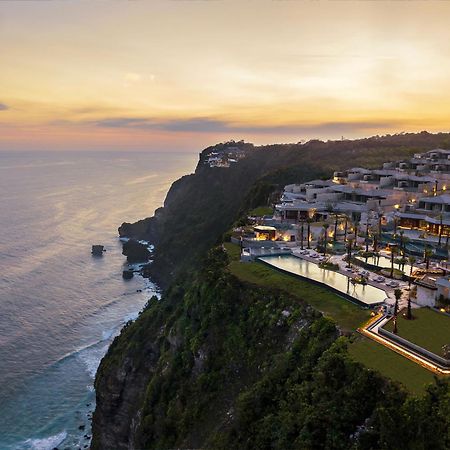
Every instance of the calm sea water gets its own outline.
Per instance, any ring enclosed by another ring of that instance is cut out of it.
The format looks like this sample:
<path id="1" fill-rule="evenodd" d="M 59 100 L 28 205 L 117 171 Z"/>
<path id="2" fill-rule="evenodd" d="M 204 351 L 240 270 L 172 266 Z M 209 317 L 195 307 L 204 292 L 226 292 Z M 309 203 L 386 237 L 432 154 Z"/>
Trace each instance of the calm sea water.
<path id="1" fill-rule="evenodd" d="M 151 215 L 156 207 L 161 205 L 171 182 L 194 169 L 198 155 L 187 154 L 99 153 L 0 153 L 0 450 L 21 449 L 85 448 L 89 443 L 90 429 L 89 417 L 94 408 L 93 381 L 96 369 L 110 342 L 127 320 L 135 317 L 156 290 L 155 286 L 139 277 L 124 282 L 121 277 L 125 262 L 117 235 L 117 227 L 124 221 L 133 221 Z M 103 257 L 95 258 L 90 255 L 91 244 L 104 244 L 107 250 Z"/>

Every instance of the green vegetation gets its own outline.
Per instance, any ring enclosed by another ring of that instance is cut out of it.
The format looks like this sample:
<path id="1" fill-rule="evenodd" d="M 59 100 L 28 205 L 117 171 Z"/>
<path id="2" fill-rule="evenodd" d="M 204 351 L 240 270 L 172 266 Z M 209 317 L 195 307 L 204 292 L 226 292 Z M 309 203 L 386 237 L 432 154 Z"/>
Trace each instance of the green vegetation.
<path id="1" fill-rule="evenodd" d="M 330 262 L 321 262 L 320 264 L 319 262 L 319 267 L 327 270 L 338 271 L 339 269 L 339 264 L 337 264 Z"/>
<path id="2" fill-rule="evenodd" d="M 417 394 L 423 394 L 427 385 L 433 382 L 434 378 L 433 373 L 402 356 L 373 341 L 360 335 L 349 347 L 349 353 L 354 360 L 361 363 L 370 368 L 379 372 L 383 375 L 402 384 L 411 392 Z"/>
<path id="3" fill-rule="evenodd" d="M 397 323 L 398 335 L 438 355 L 443 356 L 442 346 L 450 343 L 450 318 L 444 314 L 435 311 L 429 308 L 421 308 L 412 310 L 413 320 L 407 320 L 403 315 L 399 315 Z M 391 319 L 384 327 L 388 331 L 393 331 L 393 324 Z"/>
<path id="4" fill-rule="evenodd" d="M 94 416 L 92 449 L 111 448 L 128 448 L 131 440 L 135 448 L 156 449 L 178 448 L 245 449 L 288 449 L 370 450 L 445 449 L 450 446 L 450 385 L 443 381 L 425 390 L 423 398 L 412 398 L 400 386 L 355 362 L 347 350 L 348 338 L 339 338 L 333 322 L 323 317 L 299 298 L 275 288 L 263 288 L 237 280 L 228 270 L 230 254 L 216 247 L 193 277 L 173 284 L 160 301 L 152 300 L 137 320 L 125 327 L 102 361 L 96 378 L 97 408 Z"/>
<path id="5" fill-rule="evenodd" d="M 298 298 L 305 301 L 326 316 L 332 319 L 345 331 L 353 331 L 370 318 L 370 312 L 365 310 L 324 288 L 292 276 L 279 272 L 260 263 L 241 263 L 239 260 L 239 246 L 231 243 L 226 243 L 225 246 L 232 260 L 229 267 L 231 272 L 236 276 L 243 281 L 255 284 L 260 286 L 277 288 L 289 293 Z"/>
<path id="6" fill-rule="evenodd" d="M 274 210 L 273 209 L 273 208 L 265 206 L 262 206 L 255 208 L 250 211 L 249 210 L 249 215 L 252 216 L 257 217 L 261 217 L 267 215 L 272 215 Z"/>

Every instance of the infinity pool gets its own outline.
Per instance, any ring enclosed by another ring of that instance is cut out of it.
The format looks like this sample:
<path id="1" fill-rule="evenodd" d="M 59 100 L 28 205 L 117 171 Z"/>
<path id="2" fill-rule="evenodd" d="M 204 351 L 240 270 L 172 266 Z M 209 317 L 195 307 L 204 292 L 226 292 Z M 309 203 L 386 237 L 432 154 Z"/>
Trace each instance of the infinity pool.
<path id="1" fill-rule="evenodd" d="M 357 259 L 363 262 L 383 268 L 388 269 L 392 268 L 391 267 L 391 262 L 390 258 L 384 256 L 380 256 L 380 258 L 378 259 L 374 257 L 370 257 L 366 258 L 360 256 L 356 256 Z M 409 275 L 411 266 L 407 263 L 404 264 L 403 272 L 408 275 Z M 394 268 L 396 269 L 400 269 L 399 264 L 395 263 L 394 264 Z"/>
<path id="2" fill-rule="evenodd" d="M 260 257 L 259 260 L 273 267 L 326 285 L 342 293 L 345 297 L 350 297 L 358 302 L 368 306 L 372 306 L 382 303 L 387 297 L 386 293 L 381 289 L 369 285 L 351 284 L 348 277 L 344 275 L 330 270 L 322 269 L 316 264 L 294 256 L 288 255 L 276 256 Z"/>

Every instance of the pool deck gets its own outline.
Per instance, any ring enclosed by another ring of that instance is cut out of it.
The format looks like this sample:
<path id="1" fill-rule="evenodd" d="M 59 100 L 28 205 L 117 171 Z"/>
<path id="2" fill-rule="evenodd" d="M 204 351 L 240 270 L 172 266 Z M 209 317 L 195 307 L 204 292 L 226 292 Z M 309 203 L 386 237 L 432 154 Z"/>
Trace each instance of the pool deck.
<path id="1" fill-rule="evenodd" d="M 386 292 L 387 297 L 385 303 L 390 305 L 394 305 L 395 300 L 394 291 L 398 288 L 393 288 L 386 285 L 384 281 L 382 283 L 374 281 L 374 277 L 378 275 L 369 271 L 369 279 L 367 284 L 382 290 Z M 338 255 L 333 255 L 328 258 L 329 262 L 339 265 L 339 270 L 335 271 L 350 278 L 356 278 L 360 275 L 359 272 L 350 272 L 346 270 L 347 262 L 343 261 L 344 256 Z M 304 259 L 313 263 L 317 264 L 317 258 L 314 258 L 309 255 L 299 253 L 300 249 L 293 250 L 292 255 L 299 258 Z M 408 287 L 408 283 L 403 282 L 399 281 L 398 289 L 404 289 Z M 402 298 L 400 302 L 400 306 L 406 306 L 407 298 Z M 413 305 L 413 307 L 419 307 L 419 305 Z"/>

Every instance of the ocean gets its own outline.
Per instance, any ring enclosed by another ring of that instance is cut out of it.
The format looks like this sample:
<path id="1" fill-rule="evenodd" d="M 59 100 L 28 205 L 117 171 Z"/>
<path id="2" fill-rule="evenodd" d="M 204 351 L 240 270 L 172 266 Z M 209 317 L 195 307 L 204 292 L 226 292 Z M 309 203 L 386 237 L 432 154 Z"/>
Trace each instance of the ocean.
<path id="1" fill-rule="evenodd" d="M 151 215 L 162 204 L 170 184 L 179 177 L 194 170 L 199 155 L 182 153 L 88 152 L 0 152 L 0 450 L 88 448 L 90 436 L 90 418 L 95 406 L 94 378 L 97 367 L 108 346 L 125 322 L 135 317 L 158 288 L 139 276 L 127 281 L 120 276 L 126 264 L 116 230 L 123 221 L 131 222 Z M 107 250 L 102 257 L 92 257 L 91 244 L 103 244 Z"/>

